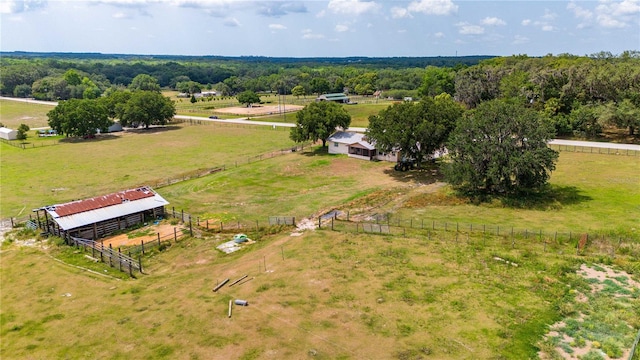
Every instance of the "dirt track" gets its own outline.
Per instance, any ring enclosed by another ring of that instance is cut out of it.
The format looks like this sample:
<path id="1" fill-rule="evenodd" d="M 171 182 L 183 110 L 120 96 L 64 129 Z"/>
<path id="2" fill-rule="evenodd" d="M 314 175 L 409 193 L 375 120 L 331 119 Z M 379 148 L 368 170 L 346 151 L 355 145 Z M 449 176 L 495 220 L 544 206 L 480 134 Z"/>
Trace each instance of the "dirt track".
<path id="1" fill-rule="evenodd" d="M 223 113 L 243 115 L 265 115 L 278 114 L 283 112 L 290 112 L 299 110 L 303 108 L 303 106 L 293 105 L 287 105 L 283 107 L 276 105 L 269 105 L 265 106 L 261 105 L 255 105 L 251 107 L 232 107 L 216 109 L 215 111 L 218 113 Z"/>

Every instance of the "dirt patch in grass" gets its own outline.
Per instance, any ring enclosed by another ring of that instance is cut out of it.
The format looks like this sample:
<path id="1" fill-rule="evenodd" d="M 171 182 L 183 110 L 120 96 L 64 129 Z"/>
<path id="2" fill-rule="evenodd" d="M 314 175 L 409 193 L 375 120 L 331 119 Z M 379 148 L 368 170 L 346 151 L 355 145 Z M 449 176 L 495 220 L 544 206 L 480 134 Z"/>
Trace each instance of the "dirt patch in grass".
<path id="1" fill-rule="evenodd" d="M 105 238 L 101 241 L 107 248 L 110 244 L 114 248 L 126 246 L 140 245 L 143 240 L 146 243 L 157 240 L 159 233 L 162 240 L 166 240 L 170 236 L 174 234 L 174 229 L 180 233 L 181 228 L 170 224 L 160 224 L 158 225 L 154 225 L 146 226 L 142 228 L 134 230 L 134 231 Z M 139 234 L 137 237 L 135 233 Z"/>
<path id="2" fill-rule="evenodd" d="M 261 105 L 254 105 L 251 107 L 232 107 L 216 109 L 217 113 L 231 114 L 246 115 L 268 115 L 281 113 L 283 111 L 288 112 L 292 112 L 297 111 L 303 108 L 303 106 L 293 105 L 286 105 L 285 107 L 281 107 L 277 105 L 269 105 L 265 106 Z"/>
<path id="3" fill-rule="evenodd" d="M 586 281 L 586 286 L 576 286 L 570 291 L 576 297 L 562 305 L 567 317 L 551 326 L 541 346 L 544 350 L 539 354 L 542 359 L 554 358 L 571 359 L 586 357 L 593 359 L 605 359 L 628 358 L 635 334 L 635 323 L 633 309 L 637 305 L 640 292 L 640 283 L 632 279 L 630 275 L 623 271 L 617 271 L 608 266 L 595 264 L 588 266 L 583 263 L 577 273 Z"/>

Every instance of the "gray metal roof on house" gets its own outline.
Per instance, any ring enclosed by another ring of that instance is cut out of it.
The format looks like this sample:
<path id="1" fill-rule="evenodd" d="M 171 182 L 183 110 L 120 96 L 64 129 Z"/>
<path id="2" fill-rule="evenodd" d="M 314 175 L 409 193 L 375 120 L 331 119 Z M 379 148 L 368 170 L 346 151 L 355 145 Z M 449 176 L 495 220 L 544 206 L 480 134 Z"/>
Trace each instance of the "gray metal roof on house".
<path id="1" fill-rule="evenodd" d="M 367 149 L 371 150 L 376 149 L 374 145 L 365 140 L 365 134 L 345 131 L 339 131 L 331 135 L 327 140 L 329 141 L 343 144 L 350 145 L 358 144 Z"/>

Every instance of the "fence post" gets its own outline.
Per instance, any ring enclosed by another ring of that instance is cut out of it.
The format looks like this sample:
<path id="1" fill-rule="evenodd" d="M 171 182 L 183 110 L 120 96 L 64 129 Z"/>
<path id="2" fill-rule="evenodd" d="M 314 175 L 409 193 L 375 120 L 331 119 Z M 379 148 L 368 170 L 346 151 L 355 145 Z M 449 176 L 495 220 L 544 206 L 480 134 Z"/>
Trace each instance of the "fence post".
<path id="1" fill-rule="evenodd" d="M 160 252 L 161 243 L 160 236 L 159 232 L 157 236 L 159 250 Z"/>
<path id="2" fill-rule="evenodd" d="M 181 220 L 184 224 L 184 211 L 182 208 L 181 213 Z"/>
<path id="3" fill-rule="evenodd" d="M 138 255 L 138 263 L 140 272 L 143 273 L 143 270 L 141 261 L 141 257 L 142 256 Z"/>
<path id="4" fill-rule="evenodd" d="M 331 229 L 333 232 L 334 228 L 334 219 L 332 216 L 331 221 Z"/>
<path id="5" fill-rule="evenodd" d="M 220 231 L 221 231 L 225 230 L 223 228 L 223 223 L 221 220 L 220 225 Z"/>
<path id="6" fill-rule="evenodd" d="M 257 219 L 256 222 L 256 231 L 259 231 L 259 224 Z"/>
<path id="7" fill-rule="evenodd" d="M 122 264 L 121 249 L 122 248 L 118 247 L 118 259 L 119 271 L 122 271 Z"/>
<path id="8" fill-rule="evenodd" d="M 318 228 L 321 229 L 321 217 L 319 217 L 318 220 Z"/>
<path id="9" fill-rule="evenodd" d="M 174 242 L 177 242 L 177 231 L 175 226 L 174 229 Z"/>
<path id="10" fill-rule="evenodd" d="M 141 240 L 141 246 L 142 254 L 145 254 L 144 244 L 144 240 Z"/>
<path id="11" fill-rule="evenodd" d="M 189 218 L 189 225 L 190 233 L 190 237 L 193 237 L 192 219 L 190 215 Z"/>

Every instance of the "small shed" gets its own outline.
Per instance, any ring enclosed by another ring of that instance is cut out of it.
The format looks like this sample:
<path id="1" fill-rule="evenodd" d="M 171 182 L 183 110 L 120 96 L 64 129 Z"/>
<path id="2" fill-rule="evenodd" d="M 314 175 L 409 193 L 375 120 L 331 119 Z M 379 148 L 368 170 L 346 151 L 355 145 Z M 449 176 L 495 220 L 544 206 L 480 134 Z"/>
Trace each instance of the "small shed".
<path id="1" fill-rule="evenodd" d="M 110 194 L 82 200 L 78 200 L 66 203 L 46 206 L 34 210 L 37 214 L 39 226 L 47 232 L 60 236 L 69 235 L 93 240 L 117 231 L 142 223 L 147 219 L 153 219 L 164 214 L 164 207 L 169 204 L 168 202 L 148 186 L 126 190 Z M 44 219 L 40 216 L 42 211 L 44 215 Z"/>
<path id="2" fill-rule="evenodd" d="M 6 140 L 16 140 L 17 138 L 18 132 L 19 131 L 4 127 L 0 127 L 0 138 Z"/>

